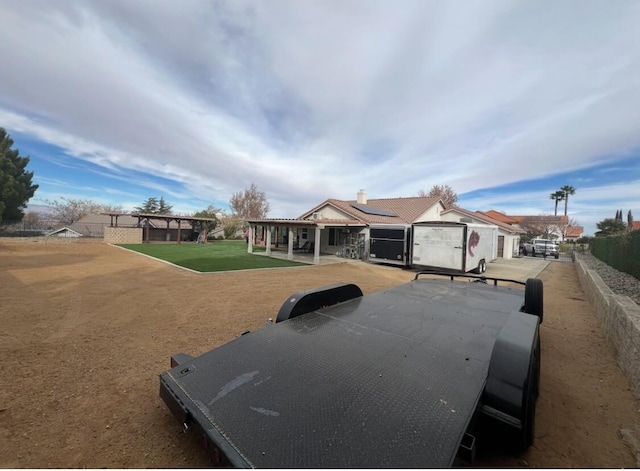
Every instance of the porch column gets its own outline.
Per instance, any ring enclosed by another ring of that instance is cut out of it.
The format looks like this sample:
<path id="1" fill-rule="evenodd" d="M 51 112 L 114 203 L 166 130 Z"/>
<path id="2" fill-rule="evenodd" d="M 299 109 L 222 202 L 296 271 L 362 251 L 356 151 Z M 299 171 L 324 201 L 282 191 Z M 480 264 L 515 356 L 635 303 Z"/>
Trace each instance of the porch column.
<path id="1" fill-rule="evenodd" d="M 271 256 L 271 226 L 266 226 L 266 232 L 267 230 L 266 237 L 266 254 L 267 256 Z"/>
<path id="2" fill-rule="evenodd" d="M 321 231 L 320 227 L 316 226 L 315 230 L 314 249 L 314 264 L 320 264 L 320 235 Z"/>
<path id="3" fill-rule="evenodd" d="M 288 250 L 287 259 L 289 260 L 293 260 L 293 228 L 290 226 L 288 229 Z"/>
<path id="4" fill-rule="evenodd" d="M 248 230 L 249 230 L 248 249 L 248 253 L 253 253 L 253 240 L 254 230 L 254 226 L 250 224 Z"/>

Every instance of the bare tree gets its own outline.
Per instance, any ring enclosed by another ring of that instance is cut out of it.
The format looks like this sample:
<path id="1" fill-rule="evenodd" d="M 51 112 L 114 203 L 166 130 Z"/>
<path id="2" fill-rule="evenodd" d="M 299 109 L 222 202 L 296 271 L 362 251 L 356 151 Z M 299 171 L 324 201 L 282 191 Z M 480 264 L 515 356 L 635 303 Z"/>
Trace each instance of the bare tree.
<path id="1" fill-rule="evenodd" d="M 234 215 L 238 216 L 246 220 L 249 219 L 262 219 L 266 217 L 269 211 L 270 207 L 264 192 L 258 190 L 258 188 L 253 182 L 249 189 L 245 189 L 244 192 L 238 192 L 233 194 L 230 200 L 230 206 Z"/>
<path id="2" fill-rule="evenodd" d="M 447 209 L 455 206 L 458 200 L 458 196 L 452 188 L 448 185 L 434 185 L 428 193 L 421 189 L 417 192 L 419 197 L 435 197 L 440 198 Z"/>
<path id="3" fill-rule="evenodd" d="M 533 220 L 529 220 L 521 224 L 522 229 L 527 232 L 527 238 L 531 239 L 532 238 L 540 237 L 548 239 L 554 239 L 558 237 L 558 233 L 564 234 L 567 225 L 560 222 L 556 222 L 552 220 L 553 216 L 541 216 Z"/>
<path id="4" fill-rule="evenodd" d="M 84 200 L 60 197 L 60 200 L 43 200 L 50 207 L 54 217 L 66 224 L 72 224 L 88 214 L 94 214 L 104 212 L 122 212 L 122 207 L 105 204 L 101 204 L 89 199 Z"/>
<path id="5" fill-rule="evenodd" d="M 224 235 L 225 239 L 233 239 L 237 237 L 239 231 L 243 229 L 244 225 L 244 221 L 239 216 L 229 216 L 223 217 L 222 222 L 224 230 Z"/>

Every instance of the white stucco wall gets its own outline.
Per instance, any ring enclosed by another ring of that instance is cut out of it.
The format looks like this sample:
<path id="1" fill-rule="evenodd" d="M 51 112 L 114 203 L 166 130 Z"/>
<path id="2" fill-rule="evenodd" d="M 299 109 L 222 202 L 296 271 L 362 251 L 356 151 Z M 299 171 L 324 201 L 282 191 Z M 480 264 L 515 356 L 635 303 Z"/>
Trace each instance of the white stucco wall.
<path id="1" fill-rule="evenodd" d="M 446 209 L 440 204 L 436 204 L 416 219 L 415 222 L 419 222 L 434 221 L 443 220 L 441 213 Z"/>

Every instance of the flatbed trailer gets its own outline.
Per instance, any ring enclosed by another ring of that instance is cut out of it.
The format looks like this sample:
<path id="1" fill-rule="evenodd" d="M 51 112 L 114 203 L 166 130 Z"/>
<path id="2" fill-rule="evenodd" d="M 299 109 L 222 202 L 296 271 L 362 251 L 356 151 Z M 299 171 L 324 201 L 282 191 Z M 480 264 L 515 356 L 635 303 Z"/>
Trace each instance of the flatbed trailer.
<path id="1" fill-rule="evenodd" d="M 357 285 L 343 284 L 297 293 L 285 301 L 274 324 L 242 336 L 199 357 L 180 354 L 171 357 L 172 368 L 160 376 L 160 395 L 186 431 L 192 430 L 236 467 L 293 468 L 450 467 L 458 457 L 471 461 L 475 452 L 476 424 L 479 415 L 505 428 L 516 449 L 525 449 L 533 442 L 536 402 L 539 390 L 540 360 L 539 324 L 543 317 L 542 282 L 534 278 L 523 282 L 470 275 L 445 274 L 446 279 L 425 279 L 422 271 L 413 282 L 364 297 Z M 504 281 L 526 285 L 524 290 L 498 284 Z"/>

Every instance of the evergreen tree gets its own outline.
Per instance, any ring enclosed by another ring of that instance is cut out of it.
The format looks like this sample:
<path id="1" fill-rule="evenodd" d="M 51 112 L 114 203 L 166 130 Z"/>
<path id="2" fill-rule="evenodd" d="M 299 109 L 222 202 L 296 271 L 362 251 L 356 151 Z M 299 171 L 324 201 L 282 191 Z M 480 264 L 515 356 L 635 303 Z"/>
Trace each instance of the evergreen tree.
<path id="1" fill-rule="evenodd" d="M 26 168 L 30 160 L 30 157 L 21 157 L 17 149 L 12 149 L 14 143 L 4 128 L 0 128 L 0 222 L 12 220 L 22 220 L 27 203 L 34 195 L 39 186 L 32 184 L 33 172 L 28 172 Z"/>
<path id="2" fill-rule="evenodd" d="M 158 205 L 157 214 L 161 214 L 164 215 L 169 214 L 171 213 L 172 205 L 168 205 L 162 196 L 161 197 L 158 203 Z"/>

